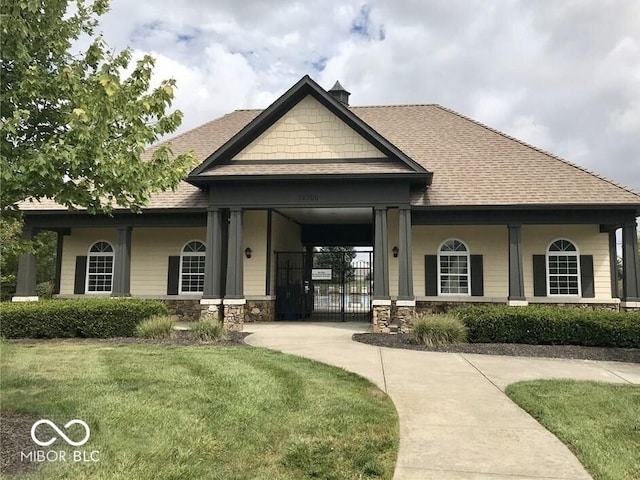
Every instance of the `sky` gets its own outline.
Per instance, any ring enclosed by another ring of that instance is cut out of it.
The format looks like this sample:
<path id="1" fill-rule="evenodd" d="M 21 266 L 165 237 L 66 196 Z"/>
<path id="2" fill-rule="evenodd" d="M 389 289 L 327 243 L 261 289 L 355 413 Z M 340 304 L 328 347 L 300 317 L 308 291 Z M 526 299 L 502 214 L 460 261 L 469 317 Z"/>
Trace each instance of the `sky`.
<path id="1" fill-rule="evenodd" d="M 338 80 L 351 94 L 350 105 L 440 104 L 593 171 L 640 191 L 640 0 L 386 0 L 317 0 L 301 1 L 279 0 L 113 0 L 110 12 L 102 18 L 100 29 L 111 48 L 118 51 L 131 46 L 136 57 L 148 53 L 156 58 L 155 78 L 175 78 L 178 84 L 174 106 L 185 114 L 179 133 L 239 108 L 266 108 L 306 73 L 327 90 Z"/>

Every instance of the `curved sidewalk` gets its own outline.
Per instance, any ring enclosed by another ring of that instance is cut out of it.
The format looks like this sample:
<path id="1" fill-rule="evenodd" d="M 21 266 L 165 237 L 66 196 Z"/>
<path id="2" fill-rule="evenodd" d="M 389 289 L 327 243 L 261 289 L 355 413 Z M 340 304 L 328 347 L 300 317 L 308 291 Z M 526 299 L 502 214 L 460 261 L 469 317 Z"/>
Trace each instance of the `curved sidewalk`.
<path id="1" fill-rule="evenodd" d="M 398 411 L 400 423 L 400 446 L 394 479 L 474 479 L 587 479 L 591 478 L 567 447 L 509 399 L 502 391 L 507 385 L 516 381 L 540 378 L 566 378 L 640 384 L 640 365 L 624 363 L 530 358 L 412 351 L 375 347 L 351 341 L 351 334 L 368 330 L 369 325 L 361 323 L 279 323 L 245 324 L 245 331 L 254 333 L 246 338 L 247 343 L 302 356 L 344 368 L 368 378 L 390 395 Z"/>

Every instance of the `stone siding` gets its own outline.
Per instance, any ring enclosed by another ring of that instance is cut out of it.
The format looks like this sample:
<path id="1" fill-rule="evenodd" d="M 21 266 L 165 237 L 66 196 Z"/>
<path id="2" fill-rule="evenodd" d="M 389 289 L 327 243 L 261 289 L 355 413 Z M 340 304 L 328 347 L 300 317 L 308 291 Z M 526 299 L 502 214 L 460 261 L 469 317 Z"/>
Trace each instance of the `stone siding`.
<path id="1" fill-rule="evenodd" d="M 391 329 L 391 305 L 373 305 L 373 317 L 372 321 L 373 325 L 373 333 L 390 333 Z"/>
<path id="2" fill-rule="evenodd" d="M 182 299 L 178 299 L 174 300 L 160 300 L 166 304 L 169 314 L 174 320 L 183 322 L 198 321 L 201 316 L 201 307 L 199 299 L 188 300 Z"/>
<path id="3" fill-rule="evenodd" d="M 224 304 L 224 316 L 223 321 L 225 328 L 229 331 L 243 331 L 244 317 L 245 305 L 241 304 L 240 305 L 234 304 Z"/>
<path id="4" fill-rule="evenodd" d="M 200 320 L 204 321 L 213 322 L 220 322 L 222 319 L 223 312 L 221 304 L 204 304 L 199 307 L 201 307 Z"/>
<path id="5" fill-rule="evenodd" d="M 601 311 L 618 311 L 621 309 L 619 303 L 552 303 L 531 303 L 528 305 L 539 305 L 543 306 L 565 308 L 586 310 Z"/>
<path id="6" fill-rule="evenodd" d="M 244 322 L 269 322 L 274 320 L 275 302 L 274 300 L 247 300 L 244 313 Z"/>
<path id="7" fill-rule="evenodd" d="M 396 306 L 396 313 L 393 319 L 394 323 L 398 326 L 398 331 L 401 333 L 408 333 L 412 331 L 413 323 L 416 313 L 415 307 L 411 306 Z"/>

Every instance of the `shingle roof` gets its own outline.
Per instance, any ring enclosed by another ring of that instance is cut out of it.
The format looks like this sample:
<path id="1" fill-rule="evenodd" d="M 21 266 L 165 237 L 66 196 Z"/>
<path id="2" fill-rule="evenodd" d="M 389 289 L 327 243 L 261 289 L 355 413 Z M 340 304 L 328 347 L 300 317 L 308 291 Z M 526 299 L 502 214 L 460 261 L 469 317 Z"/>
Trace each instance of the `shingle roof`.
<path id="1" fill-rule="evenodd" d="M 413 192 L 411 203 L 416 206 L 545 205 L 613 204 L 640 205 L 640 194 L 586 170 L 438 105 L 402 105 L 392 106 L 350 107 L 351 111 L 415 161 L 434 174 L 432 184 L 427 190 Z M 242 175 L 296 173 L 303 175 L 375 172 L 402 173 L 406 167 L 394 162 L 382 164 L 377 160 L 363 163 L 322 162 L 315 164 L 230 164 L 218 166 L 207 173 L 211 175 Z M 198 158 L 205 159 L 259 114 L 261 110 L 238 110 L 171 139 L 174 154 L 192 149 Z M 147 208 L 204 208 L 207 203 L 206 195 L 190 184 L 183 181 L 176 192 L 165 192 L 154 195 Z M 63 208 L 51 201 L 21 204 L 22 210 L 46 210 Z"/>

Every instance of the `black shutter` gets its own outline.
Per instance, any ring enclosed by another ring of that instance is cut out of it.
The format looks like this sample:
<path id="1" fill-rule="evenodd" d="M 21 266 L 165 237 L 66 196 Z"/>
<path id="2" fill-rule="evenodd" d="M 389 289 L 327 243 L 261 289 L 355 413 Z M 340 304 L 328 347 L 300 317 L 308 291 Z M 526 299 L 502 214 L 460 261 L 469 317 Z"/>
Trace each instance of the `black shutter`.
<path id="1" fill-rule="evenodd" d="M 595 298 L 594 281 L 594 274 L 593 255 L 580 255 L 581 284 L 582 290 L 582 297 L 589 298 Z"/>
<path id="2" fill-rule="evenodd" d="M 180 256 L 168 256 L 168 265 L 167 288 L 167 295 L 177 295 L 178 293 L 179 282 L 180 274 Z"/>
<path id="3" fill-rule="evenodd" d="M 87 256 L 76 256 L 75 272 L 74 285 L 74 294 L 84 294 L 86 287 L 87 260 Z"/>
<path id="4" fill-rule="evenodd" d="M 472 255 L 470 256 L 471 291 L 471 296 L 484 296 L 483 273 L 483 255 Z"/>
<path id="5" fill-rule="evenodd" d="M 437 296 L 438 294 L 437 267 L 438 259 L 437 255 L 425 255 L 425 282 L 426 296 Z"/>
<path id="6" fill-rule="evenodd" d="M 533 255 L 533 270 L 534 296 L 543 297 L 547 296 L 547 283 L 546 260 L 546 255 Z"/>

